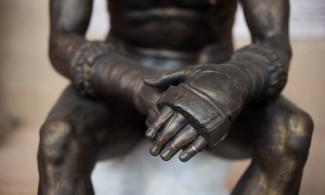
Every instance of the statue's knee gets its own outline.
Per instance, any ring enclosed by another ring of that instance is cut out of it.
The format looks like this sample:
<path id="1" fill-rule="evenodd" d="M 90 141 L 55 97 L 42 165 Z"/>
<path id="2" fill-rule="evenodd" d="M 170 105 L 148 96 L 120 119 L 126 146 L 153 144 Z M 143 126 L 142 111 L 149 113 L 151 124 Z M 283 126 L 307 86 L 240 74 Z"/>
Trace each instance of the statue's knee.
<path id="1" fill-rule="evenodd" d="M 49 121 L 44 124 L 41 128 L 40 135 L 40 147 L 39 152 L 43 159 L 44 158 L 45 158 L 47 162 L 55 163 L 56 164 L 63 160 L 65 152 L 67 149 L 68 144 L 71 140 L 71 127 L 67 122 L 61 121 Z"/>
<path id="2" fill-rule="evenodd" d="M 288 117 L 287 124 L 287 132 L 286 147 L 288 151 L 288 153 L 292 155 L 298 159 L 305 161 L 307 158 L 313 132 L 314 125 L 310 115 L 302 111 L 300 111 L 295 113 Z"/>

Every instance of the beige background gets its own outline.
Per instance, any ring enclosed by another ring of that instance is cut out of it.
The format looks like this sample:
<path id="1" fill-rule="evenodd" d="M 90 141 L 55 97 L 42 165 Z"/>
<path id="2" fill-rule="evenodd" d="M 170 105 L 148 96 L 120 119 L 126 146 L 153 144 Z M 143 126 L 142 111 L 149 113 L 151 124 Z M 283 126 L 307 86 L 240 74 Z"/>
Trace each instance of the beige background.
<path id="1" fill-rule="evenodd" d="M 48 23 L 47 0 L 0 0 L 0 59 L 1 69 L 0 76 L 2 105 L 9 110 L 22 121 L 21 126 L 5 139 L 0 141 L 0 195 L 29 195 L 36 194 L 38 177 L 37 176 L 36 151 L 38 142 L 38 129 L 50 108 L 54 103 L 67 82 L 52 69 L 47 58 Z M 325 123 L 324 119 L 325 113 L 325 79 L 324 75 L 325 69 L 325 39 L 308 40 L 293 40 L 294 57 L 291 68 L 289 82 L 284 93 L 313 116 L 315 123 L 315 131 L 309 160 L 306 166 L 302 187 L 301 194 L 325 195 L 325 172 L 323 168 L 325 161 L 325 141 Z M 226 187 L 232 187 L 244 169 L 248 162 L 234 162 L 231 176 Z M 237 46 L 245 44 L 248 40 L 236 40 Z"/>

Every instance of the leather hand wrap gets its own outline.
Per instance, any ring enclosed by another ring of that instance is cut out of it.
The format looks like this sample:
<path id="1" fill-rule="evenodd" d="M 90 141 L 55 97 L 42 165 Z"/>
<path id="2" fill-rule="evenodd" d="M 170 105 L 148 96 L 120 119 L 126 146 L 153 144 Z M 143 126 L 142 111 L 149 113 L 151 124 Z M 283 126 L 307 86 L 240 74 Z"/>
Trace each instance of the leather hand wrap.
<path id="1" fill-rule="evenodd" d="M 87 42 L 76 51 L 72 61 L 71 68 L 73 77 L 72 81 L 81 94 L 93 97 L 95 96 L 104 99 L 111 99 L 112 97 L 121 98 L 135 106 L 141 113 L 146 113 L 151 105 L 157 98 L 161 90 L 145 86 L 143 80 L 144 75 L 149 71 L 143 67 L 127 57 L 110 43 L 92 42 Z"/>
<path id="2" fill-rule="evenodd" d="M 72 81 L 75 86 L 80 92 L 82 95 L 91 96 L 95 96 L 95 91 L 91 85 L 90 82 L 90 78 L 91 70 L 96 60 L 97 60 L 106 54 L 113 50 L 113 47 L 107 44 L 99 42 L 86 42 L 78 48 L 73 57 L 71 63 L 71 69 L 73 77 Z"/>
<path id="3" fill-rule="evenodd" d="M 158 102 L 158 107 L 160 110 L 164 106 L 169 106 L 175 111 L 182 114 L 188 121 L 209 143 L 211 148 L 226 136 L 232 123 L 239 114 L 243 107 L 252 101 L 259 99 L 263 100 L 269 97 L 273 97 L 280 93 L 286 82 L 288 59 L 282 56 L 272 49 L 264 46 L 254 45 L 242 49 L 236 52 L 233 57 L 228 63 L 215 65 L 201 65 L 187 68 L 169 73 L 162 74 L 155 79 L 149 79 L 148 83 L 154 86 L 160 86 L 164 87 L 169 82 L 171 83 Z"/>
<path id="4" fill-rule="evenodd" d="M 241 77 L 236 75 L 240 71 L 236 65 L 223 64 L 219 65 L 209 65 L 197 66 L 192 70 L 187 72 L 184 79 L 185 81 L 178 85 L 169 87 L 167 91 L 164 92 L 158 103 L 159 110 L 164 106 L 169 106 L 175 111 L 186 117 L 188 121 L 209 143 L 211 148 L 215 145 L 227 135 L 232 121 L 236 118 L 244 104 L 247 87 Z"/>
<path id="5" fill-rule="evenodd" d="M 263 89 L 259 94 L 255 94 L 256 97 L 261 100 L 273 97 L 279 95 L 283 88 L 284 88 L 287 81 L 287 74 L 288 70 L 289 58 L 279 52 L 277 52 L 274 48 L 270 48 L 265 46 L 256 45 L 252 45 L 243 48 L 237 51 L 232 57 L 231 62 L 245 67 L 250 66 L 255 67 L 255 70 L 251 70 L 251 74 L 255 74 L 256 71 L 264 72 L 262 78 L 257 79 L 256 78 L 254 82 L 256 86 L 257 83 L 263 83 Z M 253 91 L 257 91 L 254 88 Z"/>

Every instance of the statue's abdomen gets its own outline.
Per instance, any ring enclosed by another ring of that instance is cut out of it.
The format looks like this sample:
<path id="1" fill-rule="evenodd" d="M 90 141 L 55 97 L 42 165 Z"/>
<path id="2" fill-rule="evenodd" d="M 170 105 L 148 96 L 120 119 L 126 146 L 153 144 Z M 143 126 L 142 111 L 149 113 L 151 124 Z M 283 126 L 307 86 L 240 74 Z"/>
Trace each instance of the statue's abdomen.
<path id="1" fill-rule="evenodd" d="M 186 2 L 185 0 L 178 0 L 170 1 L 166 0 L 162 1 L 146 0 L 127 0 L 117 1 L 111 0 L 109 3 L 109 9 L 111 21 L 111 33 L 135 45 L 148 48 L 162 48 L 169 49 L 195 51 L 199 50 L 206 45 L 215 41 L 215 35 L 209 23 L 209 10 L 210 6 L 207 1 L 202 1 L 194 0 Z M 199 4 L 194 2 L 201 2 Z"/>
<path id="2" fill-rule="evenodd" d="M 194 64 L 199 58 L 199 53 L 206 48 L 214 44 L 212 52 L 206 52 L 210 55 L 218 55 L 218 59 L 226 59 L 232 51 L 232 43 L 231 32 L 232 20 L 234 13 L 233 9 L 235 4 L 228 0 L 110 0 L 108 4 L 111 22 L 111 26 L 110 35 L 131 46 L 148 49 L 159 50 L 167 50 L 179 52 L 189 52 L 192 59 L 196 61 L 188 60 Z M 193 59 L 193 53 L 197 55 Z M 156 51 L 150 53 L 158 54 Z M 224 54 L 219 53 L 224 51 Z"/>

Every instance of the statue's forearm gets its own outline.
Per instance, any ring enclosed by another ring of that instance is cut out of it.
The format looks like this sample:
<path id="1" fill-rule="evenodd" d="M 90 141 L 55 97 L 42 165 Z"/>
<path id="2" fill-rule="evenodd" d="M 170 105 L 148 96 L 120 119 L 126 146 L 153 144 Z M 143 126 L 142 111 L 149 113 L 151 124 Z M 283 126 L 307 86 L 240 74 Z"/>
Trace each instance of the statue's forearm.
<path id="1" fill-rule="evenodd" d="M 240 0 L 244 11 L 246 20 L 251 33 L 253 43 L 252 45 L 239 50 L 233 55 L 231 62 L 240 65 L 246 69 L 249 86 L 249 90 L 248 94 L 250 99 L 258 99 L 263 100 L 277 95 L 281 92 L 285 85 L 287 78 L 288 69 L 291 57 L 291 50 L 289 36 L 289 0 L 268 0 L 264 1 L 252 0 Z"/>
<path id="2" fill-rule="evenodd" d="M 50 0 L 50 44 L 49 53 L 51 62 L 55 69 L 74 83 L 77 88 L 83 93 L 89 95 L 116 95 L 131 101 L 139 84 L 142 79 L 141 75 L 143 70 L 133 62 L 125 57 L 115 50 L 113 46 L 107 43 L 93 42 L 86 40 L 85 36 L 90 20 L 93 0 Z"/>
<path id="3" fill-rule="evenodd" d="M 124 56 L 115 50 L 114 46 L 110 44 L 104 43 L 93 43 L 89 43 L 89 45 L 94 45 L 95 48 L 89 47 L 89 52 L 99 55 L 96 60 L 93 61 L 89 68 L 89 78 L 85 78 L 88 79 L 90 86 L 94 91 L 95 95 L 104 96 L 115 96 L 121 98 L 123 98 L 128 101 L 135 103 L 135 99 L 139 91 L 143 84 L 143 77 L 146 71 L 142 66 L 138 64 L 134 61 Z M 100 53 L 102 51 L 97 51 L 96 52 L 96 47 L 100 47 L 101 44 L 106 50 L 102 56 Z M 92 57 L 90 54 L 90 58 Z"/>
<path id="4" fill-rule="evenodd" d="M 288 69 L 291 57 L 290 51 L 287 52 L 283 50 L 261 43 L 256 43 L 238 50 L 233 56 L 230 63 L 237 65 L 241 69 L 243 73 L 242 80 L 247 83 L 246 91 L 245 92 L 249 100 L 257 100 L 255 99 L 264 100 L 276 96 L 280 94 L 286 83 L 288 74 Z"/>
<path id="5" fill-rule="evenodd" d="M 68 41 L 61 41 L 61 47 L 56 48 L 55 58 L 52 61 L 58 70 L 63 74 L 69 78 L 83 95 L 93 96 L 97 96 L 100 98 L 104 98 L 108 96 L 117 96 L 133 103 L 137 92 L 143 83 L 142 80 L 145 70 L 140 66 L 117 51 L 113 45 L 109 43 L 99 42 L 92 42 L 78 38 Z M 64 67 L 59 65 L 64 64 Z"/>

